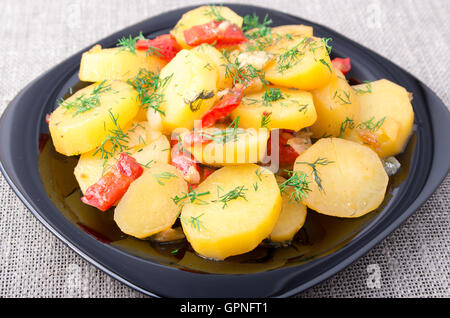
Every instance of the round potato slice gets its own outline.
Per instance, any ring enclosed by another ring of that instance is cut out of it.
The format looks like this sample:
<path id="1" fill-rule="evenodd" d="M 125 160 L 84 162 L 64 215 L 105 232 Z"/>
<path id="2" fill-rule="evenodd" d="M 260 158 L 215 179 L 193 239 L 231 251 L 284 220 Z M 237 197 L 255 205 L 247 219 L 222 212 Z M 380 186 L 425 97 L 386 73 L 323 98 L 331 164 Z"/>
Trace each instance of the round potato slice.
<path id="1" fill-rule="evenodd" d="M 105 80 L 115 80 L 126 81 L 136 76 L 142 69 L 156 73 L 158 73 L 167 63 L 161 59 L 154 55 L 150 55 L 146 51 L 138 50 L 134 52 L 127 51 L 122 48 L 112 48 L 102 49 L 101 45 L 96 45 L 92 48 L 83 54 L 81 59 L 80 66 L 79 77 L 81 81 L 94 82 L 99 82 Z"/>
<path id="2" fill-rule="evenodd" d="M 273 51 L 277 56 L 267 65 L 265 76 L 268 81 L 276 85 L 299 88 L 300 89 L 309 90 L 321 87 L 329 82 L 332 72 L 331 63 L 326 46 L 322 39 L 313 37 L 304 37 L 293 41 L 289 41 L 289 45 Z"/>
<path id="3" fill-rule="evenodd" d="M 78 91 L 61 103 L 50 116 L 49 121 L 49 128 L 55 148 L 58 152 L 68 156 L 76 155 L 87 152 L 101 145 L 107 136 L 112 132 L 127 126 L 137 114 L 139 107 L 137 100 L 137 92 L 129 85 L 125 83 L 117 81 L 104 81 L 100 83 L 93 84 Z"/>
<path id="4" fill-rule="evenodd" d="M 286 187 L 284 191 L 281 192 L 283 202 L 279 218 L 274 228 L 268 238 L 274 242 L 289 242 L 302 227 L 304 224 L 306 219 L 307 211 L 306 205 L 301 202 L 297 202 L 293 197 L 295 190 L 291 187 Z M 281 184 L 287 180 L 283 178 L 278 176 L 276 178 L 278 183 Z"/>
<path id="5" fill-rule="evenodd" d="M 125 233 L 138 238 L 144 238 L 170 228 L 176 220 L 179 214 L 180 208 L 173 200 L 174 194 L 179 193 L 186 193 L 188 189 L 187 183 L 185 182 L 182 174 L 174 167 L 168 164 L 155 164 L 148 169 L 144 174 L 131 184 L 129 188 L 116 207 L 114 214 L 114 219 L 121 230 Z"/>
<path id="6" fill-rule="evenodd" d="M 198 132 L 210 137 L 212 141 L 204 143 L 194 143 L 190 145 L 185 143 L 186 139 L 191 133 L 182 134 L 181 138 L 185 147 L 190 151 L 197 161 L 204 164 L 215 166 L 236 165 L 241 164 L 256 163 L 261 161 L 265 157 L 267 146 L 267 142 L 270 136 L 269 130 L 265 128 L 255 129 L 245 129 L 239 128 L 235 130 L 232 128 L 218 129 L 220 128 L 208 128 Z"/>
<path id="7" fill-rule="evenodd" d="M 317 117 L 311 93 L 304 91 L 282 88 L 270 87 L 267 92 L 261 92 L 245 95 L 239 106 L 232 113 L 232 119 L 240 117 L 240 126 L 244 128 L 254 128 L 265 127 L 271 129 L 288 129 L 298 131 L 305 127 L 311 126 L 316 121 Z"/>
<path id="8" fill-rule="evenodd" d="M 310 177 L 310 191 L 304 201 L 308 207 L 322 214 L 340 217 L 359 217 L 377 208 L 383 202 L 388 182 L 388 177 L 377 154 L 368 147 L 355 142 L 337 138 L 323 138 L 318 141 L 299 156 L 294 165 L 294 171 L 302 171 Z"/>
<path id="9" fill-rule="evenodd" d="M 355 91 L 361 107 L 360 121 L 354 124 L 354 128 L 350 134 L 345 136 L 348 139 L 369 145 L 375 151 L 383 158 L 396 155 L 402 152 L 412 132 L 414 120 L 414 113 L 409 94 L 406 89 L 386 79 L 376 81 L 359 85 L 353 86 L 353 90 Z"/>
<path id="10" fill-rule="evenodd" d="M 197 194 L 204 194 L 192 202 L 188 201 L 183 208 L 181 215 L 182 226 L 188 240 L 196 252 L 204 257 L 218 260 L 222 260 L 229 256 L 241 254 L 251 251 L 264 239 L 271 233 L 279 216 L 282 202 L 278 185 L 272 172 L 255 164 L 248 164 L 244 165 L 224 167 L 214 172 L 195 190 Z"/>

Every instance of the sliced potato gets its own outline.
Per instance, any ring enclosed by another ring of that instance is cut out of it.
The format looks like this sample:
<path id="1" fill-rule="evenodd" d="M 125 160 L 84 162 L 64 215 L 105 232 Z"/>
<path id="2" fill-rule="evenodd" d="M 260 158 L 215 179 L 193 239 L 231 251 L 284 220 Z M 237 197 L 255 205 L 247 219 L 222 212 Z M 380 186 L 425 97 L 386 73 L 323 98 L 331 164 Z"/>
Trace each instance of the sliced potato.
<path id="1" fill-rule="evenodd" d="M 196 188 L 196 193 L 209 193 L 191 203 L 187 201 L 181 213 L 181 222 L 186 236 L 195 251 L 204 257 L 218 260 L 222 260 L 230 256 L 245 253 L 252 250 L 271 233 L 279 216 L 281 205 L 281 198 L 279 189 L 273 173 L 268 170 L 253 164 L 231 166 L 222 168 L 214 172 Z"/>
<path id="2" fill-rule="evenodd" d="M 187 49 L 191 48 L 186 44 L 184 35 L 184 31 L 189 29 L 194 26 L 199 25 L 205 24 L 212 21 L 217 20 L 218 16 L 222 17 L 230 22 L 235 24 L 239 27 L 242 27 L 243 18 L 238 15 L 233 11 L 229 8 L 224 6 L 202 6 L 184 13 L 180 20 L 177 23 L 170 33 L 174 36 L 177 41 L 183 48 Z"/>
<path id="3" fill-rule="evenodd" d="M 168 163 L 170 154 L 170 145 L 167 138 L 159 132 L 151 130 L 147 122 L 135 122 L 128 127 L 125 131 L 127 138 L 124 144 L 127 152 L 146 168 L 155 163 Z M 83 193 L 85 192 L 87 188 L 95 183 L 116 163 L 119 153 L 117 150 L 116 156 L 111 157 L 107 160 L 102 159 L 102 155 L 101 151 L 92 150 L 92 151 L 82 154 L 79 159 L 78 163 L 74 170 L 74 174 Z M 111 151 L 112 143 L 110 141 L 104 146 L 107 151 Z"/>
<path id="4" fill-rule="evenodd" d="M 301 228 L 304 224 L 306 219 L 307 211 L 306 205 L 301 202 L 297 202 L 293 196 L 295 191 L 293 187 L 288 187 L 281 193 L 282 197 L 282 206 L 281 210 L 280 215 L 274 228 L 268 238 L 274 242 L 288 242 L 292 240 L 295 235 Z M 279 185 L 287 180 L 283 178 L 278 176 L 276 178 Z"/>
<path id="5" fill-rule="evenodd" d="M 204 114 L 211 108 L 216 100 L 217 84 L 217 80 L 218 76 L 216 68 L 208 68 L 204 66 L 209 62 L 193 52 L 186 50 L 182 50 L 161 70 L 160 77 L 164 79 L 169 78 L 163 87 L 158 88 L 157 93 L 163 95 L 163 101 L 159 108 L 165 113 L 162 117 L 162 123 L 163 129 L 166 134 L 170 134 L 175 128 L 182 128 L 193 129 L 195 120 L 201 119 Z"/>
<path id="6" fill-rule="evenodd" d="M 232 165 L 239 164 L 256 163 L 261 161 L 266 153 L 267 143 L 270 134 L 268 130 L 264 128 L 256 129 L 246 129 L 238 128 L 235 133 L 231 128 L 222 129 L 213 128 L 201 130 L 204 134 L 211 137 L 212 141 L 205 143 L 195 143 L 191 145 L 184 143 L 184 147 L 190 151 L 196 160 L 204 164 L 216 166 Z M 189 133 L 181 135 L 183 143 Z M 224 140 L 221 136 L 228 136 L 228 140 Z"/>
<path id="7" fill-rule="evenodd" d="M 332 75 L 331 63 L 326 46 L 322 39 L 313 37 L 306 37 L 298 39 L 288 40 L 286 45 L 275 46 L 271 52 L 276 54 L 275 58 L 267 65 L 265 75 L 267 80 L 273 84 L 288 87 L 293 87 L 306 90 L 310 90 L 321 87 L 328 83 Z"/>
<path id="8" fill-rule="evenodd" d="M 360 114 L 360 105 L 359 100 L 354 91 L 347 82 L 343 74 L 338 70 L 334 68 L 331 80 L 328 84 L 321 88 L 316 89 L 311 92 L 313 96 L 315 108 L 317 112 L 317 121 L 312 125 L 311 129 L 314 138 L 319 138 L 325 136 L 343 137 L 350 131 L 345 129 L 345 126 L 348 121 L 358 122 Z"/>
<path id="9" fill-rule="evenodd" d="M 126 81 L 136 76 L 141 69 L 158 73 L 166 65 L 165 61 L 153 55 L 149 55 L 144 51 L 136 50 L 135 53 L 119 48 L 111 48 L 103 49 L 100 45 L 96 45 L 92 48 L 83 54 L 81 60 L 79 75 L 80 81 L 95 82 L 99 82 L 105 80 L 115 80 Z"/>
<path id="10" fill-rule="evenodd" d="M 309 92 L 284 88 L 280 88 L 270 87 L 267 92 L 261 92 L 245 95 L 239 106 L 232 113 L 232 118 L 240 117 L 240 126 L 244 128 L 254 128 L 265 127 L 271 129 L 288 129 L 298 131 L 305 127 L 311 126 L 316 120 L 317 116 L 315 110 L 312 96 Z M 264 99 L 270 92 L 277 93 L 280 98 L 272 101 Z"/>
<path id="11" fill-rule="evenodd" d="M 300 25 L 285 25 L 273 27 L 271 30 L 272 36 L 276 39 L 280 37 L 280 36 L 285 38 L 289 40 L 292 38 L 311 37 L 313 36 L 313 27 L 311 26 L 299 24 Z"/>
<path id="12" fill-rule="evenodd" d="M 125 127 L 137 114 L 139 107 L 137 100 L 137 92 L 129 85 L 125 83 L 117 81 L 104 81 L 104 82 L 93 84 L 78 91 L 59 105 L 50 116 L 49 121 L 49 128 L 56 150 L 61 153 L 67 156 L 76 155 L 87 152 L 99 146 L 110 132 L 118 127 Z"/>
<path id="13" fill-rule="evenodd" d="M 347 137 L 348 139 L 366 144 L 379 154 L 381 158 L 397 155 L 398 153 L 402 152 L 412 132 L 414 120 L 414 114 L 409 95 L 406 89 L 386 79 L 382 79 L 374 82 L 353 86 L 353 89 L 356 93 L 361 107 L 359 123 L 355 123 L 355 127 Z"/>
<path id="14" fill-rule="evenodd" d="M 176 220 L 179 214 L 180 208 L 172 199 L 176 193 L 186 193 L 188 189 L 187 183 L 184 180 L 182 173 L 172 166 L 168 164 L 154 164 L 144 174 L 132 183 L 129 188 L 116 207 L 114 214 L 114 220 L 122 231 L 127 234 L 139 238 L 145 238 L 162 231 L 170 228 Z"/>
<path id="15" fill-rule="evenodd" d="M 299 156 L 294 164 L 294 170 L 306 173 L 311 181 L 309 185 L 311 191 L 304 200 L 305 204 L 310 208 L 322 214 L 340 217 L 358 217 L 374 210 L 381 204 L 384 198 L 388 182 L 388 177 L 379 158 L 375 152 L 368 147 L 358 143 L 338 138 L 322 138 Z"/>
<path id="16" fill-rule="evenodd" d="M 216 68 L 218 76 L 217 86 L 218 90 L 228 88 L 232 86 L 232 77 L 227 74 L 226 67 L 227 62 L 221 52 L 214 47 L 210 45 L 206 44 L 201 45 L 196 47 L 191 50 L 198 55 L 205 61 L 207 61 L 204 66 L 205 68 L 209 68 L 213 67 Z"/>

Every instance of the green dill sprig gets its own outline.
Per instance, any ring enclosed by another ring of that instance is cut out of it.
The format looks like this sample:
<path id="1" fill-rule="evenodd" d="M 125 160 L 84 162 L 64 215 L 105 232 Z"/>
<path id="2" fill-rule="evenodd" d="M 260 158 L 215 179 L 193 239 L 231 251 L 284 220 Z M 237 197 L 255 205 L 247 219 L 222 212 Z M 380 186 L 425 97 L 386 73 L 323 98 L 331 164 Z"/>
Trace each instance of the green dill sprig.
<path id="1" fill-rule="evenodd" d="M 271 121 L 271 117 L 272 113 L 270 112 L 263 112 L 263 115 L 261 119 L 261 128 L 268 128 L 268 126 Z"/>
<path id="2" fill-rule="evenodd" d="M 254 171 L 256 172 L 255 173 L 259 180 L 260 181 L 262 182 L 262 180 L 261 176 L 263 172 L 262 170 L 258 169 Z"/>
<path id="3" fill-rule="evenodd" d="M 332 71 L 331 67 L 328 62 L 327 62 L 323 59 L 319 59 L 319 62 L 326 66 L 327 66 L 328 70 L 330 71 L 331 74 L 332 72 Z"/>
<path id="4" fill-rule="evenodd" d="M 169 180 L 171 178 L 176 178 L 178 177 L 174 174 L 169 172 L 164 172 L 160 173 L 154 173 L 153 175 L 158 183 L 161 185 L 165 185 L 164 184 L 162 180 Z"/>
<path id="5" fill-rule="evenodd" d="M 358 127 L 356 128 L 367 129 L 373 132 L 381 128 L 382 124 L 383 125 L 386 118 L 386 116 L 383 117 L 383 118 L 375 122 L 375 117 L 371 117 L 370 119 L 360 123 L 356 126 Z"/>
<path id="6" fill-rule="evenodd" d="M 190 224 L 192 228 L 193 228 L 199 231 L 203 228 L 206 229 L 206 228 L 203 224 L 200 219 L 204 214 L 204 213 L 201 214 L 195 217 L 191 216 L 188 218 L 180 217 L 181 221 L 186 224 Z"/>
<path id="7" fill-rule="evenodd" d="M 333 99 L 340 103 L 341 105 L 350 104 L 351 104 L 350 93 L 351 92 L 346 92 L 346 91 L 342 89 L 337 89 L 339 90 L 336 90 L 333 96 Z"/>
<path id="8" fill-rule="evenodd" d="M 189 199 L 190 203 L 193 203 L 197 201 L 200 203 L 204 204 L 208 204 L 209 203 L 199 198 L 201 196 L 207 195 L 211 193 L 209 191 L 205 192 L 198 193 L 191 188 L 188 189 L 191 190 L 187 193 L 184 193 L 183 191 L 182 196 L 175 195 L 172 199 L 176 205 L 177 204 L 181 202 L 183 202 L 182 204 L 184 205 L 184 200 Z"/>
<path id="9" fill-rule="evenodd" d="M 143 39 L 141 40 L 145 39 L 145 38 L 142 33 L 141 31 L 138 36 L 134 37 L 133 38 L 130 34 L 127 39 L 125 36 L 118 40 L 117 47 L 120 47 L 120 50 L 123 51 L 123 50 L 128 51 L 134 54 L 136 54 L 136 44 L 138 40 Z"/>
<path id="10" fill-rule="evenodd" d="M 221 4 L 219 7 L 215 5 L 208 5 L 207 10 L 204 14 L 206 16 L 213 17 L 215 21 L 219 21 L 218 22 L 227 20 L 221 15 L 219 8 L 223 8 Z"/>
<path id="11" fill-rule="evenodd" d="M 158 112 L 163 115 L 165 115 L 164 111 L 160 109 L 160 105 L 164 100 L 164 95 L 156 90 L 164 88 L 173 76 L 172 74 L 162 79 L 158 74 L 144 69 L 141 69 L 135 78 L 126 81 L 132 86 L 133 86 L 138 93 L 138 97 L 141 103 L 141 107 L 145 109 L 152 108 L 155 112 Z"/>
<path id="12" fill-rule="evenodd" d="M 289 69 L 294 66 L 302 59 L 305 54 L 305 53 L 298 48 L 305 43 L 305 39 L 302 40 L 302 41 L 278 56 L 276 59 L 278 70 L 278 72 L 283 72 Z"/>
<path id="13" fill-rule="evenodd" d="M 243 22 L 242 31 L 247 33 L 246 36 L 250 39 L 254 39 L 263 37 L 267 36 L 271 34 L 271 28 L 268 26 L 273 23 L 267 14 L 266 14 L 262 22 L 259 22 L 259 18 L 254 12 L 253 15 L 244 15 Z M 246 32 L 251 30 L 252 32 Z"/>
<path id="14" fill-rule="evenodd" d="M 381 128 L 384 123 L 386 116 L 377 121 L 375 121 L 375 117 L 372 116 L 371 118 L 365 121 L 355 124 L 354 120 L 350 118 L 346 117 L 346 119 L 341 123 L 338 138 L 342 138 L 344 135 L 347 129 L 366 129 L 371 131 L 374 132 Z"/>
<path id="15" fill-rule="evenodd" d="M 289 187 L 294 189 L 290 196 L 290 200 L 294 199 L 297 202 L 301 202 L 301 200 L 307 197 L 307 193 L 311 191 L 309 187 L 309 182 L 306 180 L 307 176 L 304 172 L 300 171 L 292 171 L 286 170 L 290 177 L 285 181 L 279 185 L 281 193 L 287 193 L 286 189 Z"/>
<path id="16" fill-rule="evenodd" d="M 220 144 L 224 144 L 231 141 L 235 141 L 238 140 L 238 136 L 241 134 L 245 134 L 245 131 L 239 129 L 238 125 L 239 127 L 240 116 L 237 116 L 233 121 L 227 128 L 223 129 L 215 129 L 211 132 L 206 133 L 202 132 L 201 134 L 203 138 L 208 139 L 216 143 Z"/>
<path id="17" fill-rule="evenodd" d="M 313 163 L 307 162 L 296 162 L 296 164 L 302 164 L 310 166 L 312 170 L 313 179 L 316 183 L 320 191 L 324 191 L 322 184 L 322 181 L 320 177 L 319 173 L 317 169 L 317 166 L 325 166 L 329 164 L 334 163 L 334 161 L 330 161 L 326 158 L 318 157 Z"/>
<path id="18" fill-rule="evenodd" d="M 354 129 L 355 126 L 354 121 L 353 119 L 346 117 L 346 119 L 341 123 L 338 138 L 342 138 L 344 135 L 346 130 L 349 129 Z"/>
<path id="19" fill-rule="evenodd" d="M 328 54 L 330 54 L 332 50 L 332 46 L 328 43 L 333 40 L 331 39 L 333 38 L 322 38 L 322 39 L 327 50 Z"/>
<path id="20" fill-rule="evenodd" d="M 105 165 L 108 159 L 113 158 L 116 154 L 127 150 L 128 148 L 129 137 L 121 128 L 118 122 L 119 114 L 116 118 L 111 111 L 112 110 L 108 110 L 111 121 L 113 122 L 114 128 L 110 129 L 107 135 L 99 147 L 95 151 L 93 154 L 94 157 L 99 152 L 102 160 L 104 160 L 103 165 Z"/>
<path id="21" fill-rule="evenodd" d="M 371 82 L 369 81 L 364 81 L 365 85 L 366 83 L 365 89 L 360 89 L 353 87 L 352 87 L 354 91 L 358 94 L 361 94 L 372 93 L 372 89 Z"/>
<path id="22" fill-rule="evenodd" d="M 225 62 L 225 78 L 231 78 L 234 86 L 237 83 L 241 83 L 245 84 L 251 81 L 256 78 L 259 78 L 264 86 L 268 85 L 268 81 L 265 79 L 265 75 L 263 71 L 264 70 L 256 69 L 253 65 L 249 64 L 241 66 L 239 59 L 237 58 L 233 61 L 231 61 L 230 53 L 223 49 L 222 52 L 222 57 Z"/>
<path id="23" fill-rule="evenodd" d="M 218 199 L 216 200 L 211 201 L 214 202 L 219 202 L 223 203 L 222 209 L 223 208 L 224 209 L 230 201 L 235 200 L 239 198 L 242 198 L 246 200 L 246 196 L 244 192 L 248 190 L 245 186 L 237 186 L 232 190 L 224 194 L 219 196 L 219 187 L 218 190 Z"/>
<path id="24" fill-rule="evenodd" d="M 77 115 L 88 111 L 100 106 L 100 95 L 105 92 L 111 90 L 111 84 L 107 84 L 106 79 L 98 84 L 88 96 L 84 95 L 79 96 L 71 101 L 65 100 L 67 101 L 59 100 L 58 105 L 68 110 L 74 110 L 73 117 Z"/>
<path id="25" fill-rule="evenodd" d="M 286 97 L 279 88 L 270 88 L 264 92 L 263 97 L 263 103 L 264 105 L 268 105 L 275 101 L 281 100 L 286 98 L 284 97 Z"/>

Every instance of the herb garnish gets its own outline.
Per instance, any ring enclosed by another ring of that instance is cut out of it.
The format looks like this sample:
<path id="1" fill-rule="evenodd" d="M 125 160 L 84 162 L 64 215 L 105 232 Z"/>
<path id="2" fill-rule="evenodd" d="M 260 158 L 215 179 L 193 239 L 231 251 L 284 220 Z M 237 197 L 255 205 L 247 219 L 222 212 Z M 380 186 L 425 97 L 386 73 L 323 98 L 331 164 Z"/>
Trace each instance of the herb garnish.
<path id="1" fill-rule="evenodd" d="M 294 192 L 292 192 L 290 196 L 291 201 L 293 197 L 296 202 L 302 202 L 300 201 L 308 195 L 306 194 L 312 190 L 309 187 L 309 183 L 306 179 L 307 175 L 301 171 L 292 171 L 286 170 L 290 177 L 285 181 L 279 185 L 281 193 L 287 193 L 286 188 L 290 187 L 294 188 Z"/>
<path id="2" fill-rule="evenodd" d="M 263 112 L 263 115 L 261 119 L 261 128 L 268 128 L 268 126 L 271 120 L 271 117 L 272 113 L 270 112 Z"/>
<path id="3" fill-rule="evenodd" d="M 208 16 L 215 18 L 214 19 L 214 20 L 220 22 L 220 21 L 224 21 L 226 20 L 220 13 L 220 12 L 219 8 L 223 8 L 221 4 L 218 8 L 216 5 L 209 5 L 207 8 L 208 11 L 203 15 Z"/>
<path id="4" fill-rule="evenodd" d="M 164 184 L 161 179 L 166 180 L 167 180 L 171 178 L 176 178 L 178 177 L 174 174 L 169 172 L 163 172 L 161 173 L 154 173 L 153 175 L 158 183 L 161 185 L 165 185 Z"/>
<path id="5" fill-rule="evenodd" d="M 114 156 L 118 152 L 122 152 L 127 150 L 127 145 L 129 138 L 127 134 L 123 132 L 117 121 L 119 117 L 119 114 L 116 118 L 111 111 L 112 110 L 108 110 L 111 121 L 113 122 L 114 128 L 110 129 L 106 137 L 101 144 L 95 151 L 93 154 L 93 156 L 100 152 L 102 160 L 104 160 L 103 165 L 105 165 L 106 161 Z"/>
<path id="6" fill-rule="evenodd" d="M 370 81 L 364 81 L 365 85 L 366 83 L 366 88 L 364 89 L 360 89 L 353 87 L 354 91 L 358 94 L 372 93 L 372 89 Z"/>
<path id="7" fill-rule="evenodd" d="M 312 172 L 313 178 L 317 185 L 320 191 L 324 191 L 322 185 L 322 181 L 319 175 L 317 168 L 318 165 L 324 166 L 335 162 L 333 161 L 329 161 L 328 159 L 319 157 L 313 163 L 307 162 L 296 162 L 296 164 L 302 164 L 310 166 L 312 168 Z"/>
<path id="8" fill-rule="evenodd" d="M 218 199 L 216 200 L 211 201 L 214 202 L 222 202 L 223 204 L 222 208 L 224 209 L 227 205 L 228 202 L 239 198 L 243 198 L 243 199 L 247 200 L 244 191 L 245 191 L 249 190 L 244 186 L 237 186 L 232 190 L 220 196 L 219 195 L 219 187 L 218 190 Z"/>
<path id="9" fill-rule="evenodd" d="M 121 52 L 123 50 L 128 51 L 134 54 L 136 54 L 136 44 L 138 40 L 143 39 L 141 40 L 145 39 L 145 38 L 142 33 L 141 31 L 138 36 L 134 37 L 133 38 L 130 34 L 128 38 L 122 37 L 122 38 L 118 40 L 118 42 L 117 46 L 120 47 Z"/>
<path id="10" fill-rule="evenodd" d="M 172 199 L 174 202 L 176 204 L 187 199 L 192 203 L 194 203 L 194 201 L 199 201 L 199 202 L 204 204 L 208 204 L 209 203 L 205 201 L 198 198 L 204 195 L 210 194 L 210 192 L 209 191 L 200 193 L 198 193 L 191 188 L 188 189 L 191 190 L 187 193 L 181 193 L 184 194 L 180 197 L 177 195 L 173 198 Z"/>
<path id="11" fill-rule="evenodd" d="M 127 81 L 130 85 L 134 87 L 138 93 L 138 97 L 141 103 L 141 107 L 145 109 L 152 108 L 155 112 L 159 112 L 160 114 L 165 115 L 165 112 L 160 109 L 160 106 L 164 99 L 164 95 L 156 91 L 163 88 L 164 88 L 172 77 L 173 74 L 161 79 L 159 75 L 145 69 L 141 69 L 137 75 L 137 76 L 132 79 Z"/>
<path id="12" fill-rule="evenodd" d="M 111 90 L 111 85 L 104 80 L 97 85 L 90 94 L 89 96 L 84 95 L 84 94 L 76 98 L 72 101 L 64 101 L 62 100 L 58 101 L 58 105 L 68 110 L 74 110 L 73 116 L 86 112 L 100 106 L 100 94 Z"/>
<path id="13" fill-rule="evenodd" d="M 191 226 L 192 227 L 197 230 L 200 231 L 202 227 L 205 228 L 201 221 L 200 222 L 199 218 L 204 215 L 204 213 L 201 214 L 195 217 L 191 216 L 189 218 L 185 218 L 181 217 L 180 220 L 186 224 L 190 224 Z"/>

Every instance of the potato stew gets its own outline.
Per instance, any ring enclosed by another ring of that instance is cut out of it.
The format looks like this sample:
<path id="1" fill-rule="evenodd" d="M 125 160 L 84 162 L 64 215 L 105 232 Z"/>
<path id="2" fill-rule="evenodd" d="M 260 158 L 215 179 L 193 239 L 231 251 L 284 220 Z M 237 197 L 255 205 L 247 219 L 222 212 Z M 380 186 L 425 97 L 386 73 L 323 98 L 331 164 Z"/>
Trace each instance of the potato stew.
<path id="1" fill-rule="evenodd" d="M 339 218 L 357 218 L 377 209 L 384 199 L 390 175 L 397 173 L 400 165 L 395 156 L 402 152 L 412 132 L 414 117 L 410 94 L 402 87 L 386 79 L 350 85 L 346 77 L 351 68 L 350 58 L 330 58 L 332 39 L 315 37 L 311 26 L 289 25 L 271 27 L 271 18 L 252 15 L 241 17 L 225 6 L 202 6 L 184 14 L 170 33 L 150 39 L 141 35 L 121 38 L 115 48 L 103 48 L 97 45 L 82 55 L 79 80 L 92 83 L 58 102 L 58 107 L 46 118 L 55 150 L 64 156 L 79 156 L 74 173 L 83 194 L 81 201 L 102 211 L 114 211 L 114 221 L 123 233 L 139 239 L 156 239 L 164 242 L 186 238 L 196 253 L 204 258 L 220 260 L 252 251 L 263 242 L 288 244 L 305 223 L 308 209 L 318 213 Z"/>

